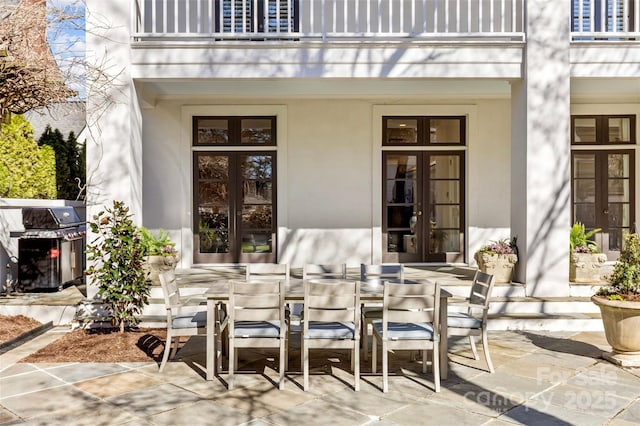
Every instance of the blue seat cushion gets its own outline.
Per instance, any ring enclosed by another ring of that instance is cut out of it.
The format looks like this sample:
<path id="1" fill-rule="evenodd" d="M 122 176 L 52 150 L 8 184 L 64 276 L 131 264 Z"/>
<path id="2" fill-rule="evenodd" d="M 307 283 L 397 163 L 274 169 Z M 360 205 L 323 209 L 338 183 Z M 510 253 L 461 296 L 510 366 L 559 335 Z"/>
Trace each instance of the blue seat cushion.
<path id="1" fill-rule="evenodd" d="M 280 334 L 280 321 L 276 320 L 272 321 L 236 321 L 234 327 L 234 337 L 241 338 L 259 337 L 266 338 L 277 338 Z"/>
<path id="2" fill-rule="evenodd" d="M 448 327 L 458 328 L 479 329 L 482 327 L 482 322 L 481 320 L 463 312 L 450 312 L 447 316 Z"/>
<path id="3" fill-rule="evenodd" d="M 428 323 L 404 323 L 388 322 L 387 335 L 388 340 L 433 340 L 434 336 L 434 331 L 432 325 Z M 380 335 L 382 335 L 382 320 L 375 320 L 371 322 L 376 332 Z"/>
<path id="4" fill-rule="evenodd" d="M 309 324 L 308 334 L 304 338 L 317 339 L 353 339 L 355 335 L 355 326 L 353 322 L 317 322 L 311 321 Z"/>
<path id="5" fill-rule="evenodd" d="M 172 328 L 177 329 L 199 327 L 206 327 L 207 322 L 206 311 L 200 311 L 193 314 L 187 314 L 174 316 L 172 320 Z"/>

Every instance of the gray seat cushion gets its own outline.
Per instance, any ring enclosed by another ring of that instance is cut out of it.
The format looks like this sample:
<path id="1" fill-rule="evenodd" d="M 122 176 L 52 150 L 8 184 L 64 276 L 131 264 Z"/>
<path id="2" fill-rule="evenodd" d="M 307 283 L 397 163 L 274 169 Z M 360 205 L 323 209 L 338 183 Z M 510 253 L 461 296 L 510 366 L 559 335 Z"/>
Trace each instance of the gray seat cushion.
<path id="1" fill-rule="evenodd" d="M 353 339 L 355 335 L 355 326 L 353 322 L 312 322 L 309 323 L 309 328 L 308 333 L 304 338 L 319 339 Z"/>
<path id="2" fill-rule="evenodd" d="M 463 312 L 450 312 L 447 317 L 448 327 L 459 328 L 480 329 L 482 326 L 482 322 L 481 320 Z"/>
<path id="3" fill-rule="evenodd" d="M 431 324 L 427 323 L 401 323 L 389 322 L 387 331 L 389 340 L 432 340 L 434 336 L 433 328 Z M 378 335 L 382 335 L 382 320 L 375 320 L 371 323 Z"/>
<path id="4" fill-rule="evenodd" d="M 202 327 L 206 327 L 207 322 L 206 311 L 201 311 L 193 314 L 188 314 L 180 315 L 173 317 L 172 326 L 175 329 L 185 328 Z"/>
<path id="5" fill-rule="evenodd" d="M 234 337 L 241 338 L 260 337 L 271 338 L 275 338 L 279 337 L 280 331 L 280 321 L 275 320 L 273 321 L 236 321 L 234 329 Z"/>

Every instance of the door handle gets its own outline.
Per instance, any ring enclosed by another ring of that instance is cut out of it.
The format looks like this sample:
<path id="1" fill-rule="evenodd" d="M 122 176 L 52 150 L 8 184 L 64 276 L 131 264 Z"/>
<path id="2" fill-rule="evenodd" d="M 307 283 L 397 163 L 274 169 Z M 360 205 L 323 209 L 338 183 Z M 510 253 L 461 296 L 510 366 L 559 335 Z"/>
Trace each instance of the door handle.
<path id="1" fill-rule="evenodd" d="M 609 212 L 608 208 L 604 208 L 602 213 L 604 214 L 608 214 Z"/>
<path id="2" fill-rule="evenodd" d="M 422 215 L 422 211 L 416 211 L 418 212 L 414 212 L 412 213 L 416 216 L 420 216 Z"/>

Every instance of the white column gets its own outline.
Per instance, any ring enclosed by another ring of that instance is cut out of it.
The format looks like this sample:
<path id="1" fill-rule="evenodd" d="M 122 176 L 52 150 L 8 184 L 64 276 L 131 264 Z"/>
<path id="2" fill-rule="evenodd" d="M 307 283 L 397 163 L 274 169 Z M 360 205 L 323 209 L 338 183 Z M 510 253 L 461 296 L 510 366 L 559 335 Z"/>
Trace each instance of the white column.
<path id="1" fill-rule="evenodd" d="M 526 5 L 527 42 L 524 65 L 523 79 L 512 84 L 512 160 L 511 217 L 512 235 L 517 235 L 520 258 L 516 280 L 526 283 L 527 294 L 537 296 L 567 296 L 569 292 L 569 268 L 568 241 L 570 222 L 570 81 L 569 44 L 570 2 L 553 0 L 527 0 Z"/>
<path id="2" fill-rule="evenodd" d="M 87 140 L 87 219 L 90 220 L 95 213 L 107 206 L 113 206 L 113 200 L 124 201 L 129 208 L 136 223 L 142 223 L 142 126 L 141 113 L 130 71 L 131 0 L 87 0 L 86 35 L 87 62 L 99 72 L 89 72 L 87 96 L 87 117 L 89 133 Z M 90 298 L 96 291 L 87 286 Z M 90 77 L 100 75 L 97 79 Z"/>

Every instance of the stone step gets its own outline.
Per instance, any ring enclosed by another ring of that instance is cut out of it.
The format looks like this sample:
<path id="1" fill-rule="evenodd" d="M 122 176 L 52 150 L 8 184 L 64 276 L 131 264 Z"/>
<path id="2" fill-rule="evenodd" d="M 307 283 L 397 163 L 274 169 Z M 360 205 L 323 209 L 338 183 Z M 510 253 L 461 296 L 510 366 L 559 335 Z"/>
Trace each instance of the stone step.
<path id="1" fill-rule="evenodd" d="M 552 314 L 575 313 L 599 313 L 599 308 L 586 297 L 499 297 L 493 298 L 492 296 L 489 310 L 490 314 L 529 314 L 533 313 Z"/>
<path id="2" fill-rule="evenodd" d="M 606 283 L 570 283 L 570 296 L 575 297 L 590 297 L 595 294 L 596 294 L 599 289 L 606 286 Z"/>
<path id="3" fill-rule="evenodd" d="M 489 330 L 519 330 L 542 331 L 595 331 L 600 332 L 604 331 L 602 321 L 599 313 L 586 313 L 528 314 L 493 314 L 489 316 Z"/>

